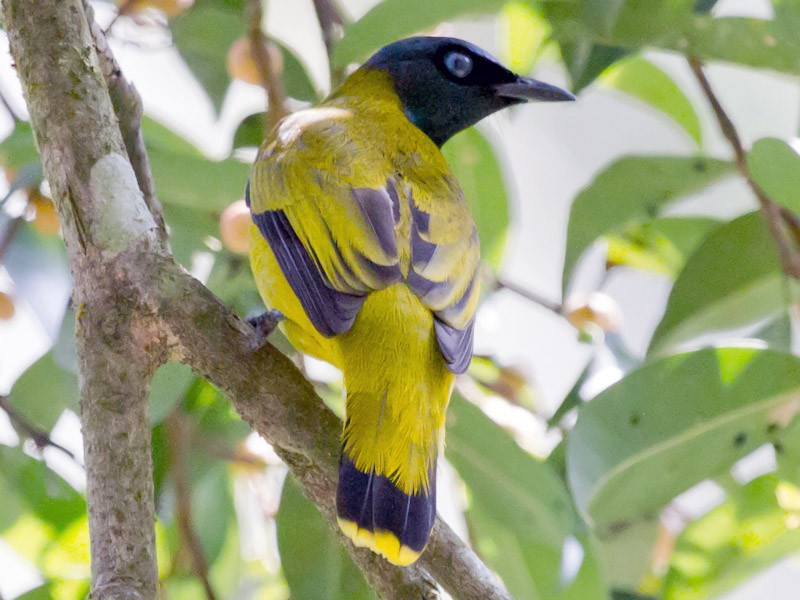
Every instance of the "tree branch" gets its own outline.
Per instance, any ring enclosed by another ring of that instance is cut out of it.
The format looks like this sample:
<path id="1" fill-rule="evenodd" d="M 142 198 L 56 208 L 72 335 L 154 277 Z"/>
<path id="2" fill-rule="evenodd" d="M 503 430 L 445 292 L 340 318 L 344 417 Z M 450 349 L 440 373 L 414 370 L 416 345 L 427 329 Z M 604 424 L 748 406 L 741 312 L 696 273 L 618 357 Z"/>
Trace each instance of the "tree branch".
<path id="1" fill-rule="evenodd" d="M 127 157 L 80 0 L 3 0 L 9 37 L 27 99 L 44 166 L 59 211 L 75 283 L 81 377 L 81 405 L 85 439 L 93 574 L 92 599 L 155 598 L 156 582 L 153 529 L 154 514 L 147 389 L 153 371 L 168 358 L 182 360 L 223 390 L 246 420 L 275 447 L 334 529 L 340 421 L 328 410 L 292 363 L 271 345 L 252 351 L 254 330 L 174 262 L 165 249 Z M 415 566 L 398 569 L 369 551 L 344 544 L 377 592 L 386 599 L 437 598 L 436 581 L 459 600 L 511 599 L 494 574 L 439 520 L 428 548 Z"/>
<path id="2" fill-rule="evenodd" d="M 261 0 L 249 0 L 246 9 L 248 13 L 248 35 L 250 42 L 251 52 L 257 68 L 262 87 L 266 90 L 268 104 L 264 126 L 266 135 L 283 118 L 290 113 L 286 105 L 286 94 L 281 74 L 275 68 L 267 46 L 267 41 L 262 30 L 262 21 L 263 17 Z"/>
<path id="3" fill-rule="evenodd" d="M 162 213 L 162 207 L 156 196 L 156 190 L 141 128 L 143 109 L 142 100 L 134 85 L 125 78 L 108 44 L 105 34 L 94 19 L 94 11 L 90 4 L 84 0 L 84 7 L 100 65 L 118 122 L 123 141 L 146 205 L 156 221 L 159 240 L 162 244 L 166 243 L 167 235 Z M 121 15 L 124 5 L 120 10 Z"/>
<path id="4" fill-rule="evenodd" d="M 796 218 L 790 213 L 788 219 L 784 208 L 772 201 L 754 180 L 747 162 L 747 154 L 735 127 L 715 93 L 704 71 L 704 63 L 698 58 L 691 56 L 688 60 L 690 67 L 713 111 L 723 134 L 733 150 L 735 166 L 756 197 L 775 243 L 784 273 L 796 279 L 800 279 L 800 257 L 791 238 L 787 236 L 784 228 L 786 224 L 793 230 L 797 228 Z M 791 231 L 792 236 L 797 235 Z"/>
<path id="5" fill-rule="evenodd" d="M 158 580 L 155 555 L 154 510 L 149 412 L 149 380 L 165 354 L 160 333 L 141 307 L 134 283 L 139 275 L 137 256 L 165 253 L 155 219 L 148 210 L 126 153 L 81 0 L 2 0 L 11 50 L 24 91 L 43 165 L 62 224 L 74 285 L 73 300 L 77 308 L 76 331 L 80 376 L 80 404 L 84 441 L 92 567 L 92 599 L 155 599 Z"/>

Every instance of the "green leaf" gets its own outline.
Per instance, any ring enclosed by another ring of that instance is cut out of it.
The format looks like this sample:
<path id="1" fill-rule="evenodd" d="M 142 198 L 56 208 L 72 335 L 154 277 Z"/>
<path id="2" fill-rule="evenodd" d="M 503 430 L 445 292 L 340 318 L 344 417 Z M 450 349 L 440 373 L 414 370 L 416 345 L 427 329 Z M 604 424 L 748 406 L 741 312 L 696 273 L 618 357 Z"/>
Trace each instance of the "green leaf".
<path id="1" fill-rule="evenodd" d="M 162 208 L 165 221 L 169 229 L 169 241 L 175 259 L 187 268 L 191 268 L 191 258 L 193 253 L 197 251 L 210 251 L 209 247 L 206 243 L 207 238 L 212 237 L 219 238 L 220 234 L 219 227 L 219 217 L 217 213 L 201 211 L 195 209 L 177 205 L 164 203 Z"/>
<path id="2" fill-rule="evenodd" d="M 23 453 L 21 447 L 11 448 L 0 446 L 0 477 L 9 487 L 15 491 L 20 501 L 39 518 L 61 531 L 76 519 L 85 514 L 86 506 L 83 497 L 59 476 L 42 462 L 34 459 Z"/>
<path id="3" fill-rule="evenodd" d="M 28 164 L 39 164 L 39 154 L 35 144 L 33 130 L 28 122 L 22 122 L 18 121 L 10 135 L 0 144 L 0 160 L 5 168 L 10 167 L 16 169 Z M 41 168 L 39 172 L 41 179 Z"/>
<path id="4" fill-rule="evenodd" d="M 748 163 L 752 177 L 770 199 L 796 214 L 800 214 L 800 157 L 792 147 L 782 140 L 771 138 L 764 138 L 755 142 L 748 155 Z"/>
<path id="5" fill-rule="evenodd" d="M 570 214 L 567 236 L 567 246 L 562 284 L 565 291 L 580 256 L 598 237 L 622 231 L 626 225 L 656 216 L 660 210 L 670 203 L 707 186 L 714 181 L 731 172 L 732 166 L 726 162 L 700 157 L 678 157 L 655 156 L 651 157 L 626 157 L 616 161 L 595 177 L 594 181 L 581 191 L 573 203 Z"/>
<path id="6" fill-rule="evenodd" d="M 784 556 L 794 554 L 800 542 L 800 530 L 790 525 L 798 519 L 800 489 L 772 475 L 764 475 L 733 491 L 725 502 L 685 528 L 677 541 L 664 582 L 662 599 L 667 600 L 701 600 L 722 595 Z"/>
<path id="7" fill-rule="evenodd" d="M 386 44 L 409 35 L 429 29 L 444 21 L 466 15 L 493 13 L 501 9 L 506 0 L 440 0 L 433 2 L 426 0 L 383 0 L 356 22 L 346 27 L 344 36 L 335 47 L 332 62 L 334 67 L 344 67 L 351 63 L 363 61 L 370 53 Z"/>
<path id="8" fill-rule="evenodd" d="M 52 428 L 63 411 L 68 408 L 78 412 L 78 384 L 76 375 L 60 368 L 54 361 L 52 352 L 46 354 L 23 373 L 12 388 L 9 397 L 10 404 L 31 424 L 48 432 Z"/>
<path id="9" fill-rule="evenodd" d="M 271 40 L 278 46 L 282 52 L 284 60 L 283 71 L 283 80 L 286 90 L 287 95 L 296 99 L 309 102 L 313 102 L 319 100 L 319 94 L 310 78 L 306 67 L 296 55 L 289 49 L 278 41 Z"/>
<path id="10" fill-rule="evenodd" d="M 464 192 L 468 204 L 476 223 L 481 245 L 482 258 L 497 269 L 500 265 L 504 251 L 509 220 L 509 201 L 502 170 L 494 150 L 488 140 L 475 128 L 469 128 L 455 136 L 445 144 L 442 150 Z"/>
<path id="11" fill-rule="evenodd" d="M 537 57 L 548 40 L 550 26 L 533 8 L 530 3 L 520 0 L 513 0 L 506 3 L 501 10 L 499 17 L 499 26 L 501 30 L 498 41 L 501 45 L 500 56 L 511 70 L 518 73 L 529 73 L 533 67 Z"/>
<path id="12" fill-rule="evenodd" d="M 171 21 L 170 26 L 175 46 L 195 76 L 205 89 L 215 108 L 220 109 L 230 83 L 230 79 L 226 66 L 227 52 L 233 42 L 238 38 L 245 35 L 245 26 L 241 9 L 210 0 L 197 0 L 191 8 Z"/>
<path id="13" fill-rule="evenodd" d="M 578 40 L 574 42 L 561 44 L 561 52 L 564 63 L 569 73 L 573 90 L 576 94 L 589 85 L 602 73 L 609 67 L 625 57 L 630 52 L 623 48 L 599 44 L 593 44 L 586 40 Z"/>
<path id="14" fill-rule="evenodd" d="M 151 424 L 155 425 L 162 422 L 182 400 L 188 388 L 194 380 L 194 374 L 189 366 L 171 362 L 160 367 L 152 379 L 150 395 L 150 416 Z"/>
<path id="15" fill-rule="evenodd" d="M 787 352 L 791 352 L 792 344 L 792 325 L 791 320 L 787 311 L 782 311 L 776 318 L 768 322 L 750 337 L 762 340 L 767 343 L 771 349 Z"/>
<path id="16" fill-rule="evenodd" d="M 264 138 L 264 127 L 266 112 L 260 112 L 248 116 L 241 122 L 234 133 L 233 142 L 233 148 L 253 147 L 258 148 L 261 144 Z"/>
<path id="17" fill-rule="evenodd" d="M 800 387 L 800 359 L 789 354 L 750 348 L 710 348 L 669 357 L 643 366 L 607 389 L 582 408 L 576 426 L 567 439 L 567 465 L 568 481 L 576 503 L 601 538 L 621 528 L 654 515 L 676 496 L 704 479 L 722 474 L 737 460 L 770 440 L 776 429 L 785 424 L 786 411 L 796 411 L 794 396 Z"/>
<path id="18" fill-rule="evenodd" d="M 143 123 L 145 142 L 150 159 L 158 196 L 163 203 L 207 211 L 221 211 L 231 203 L 243 197 L 250 166 L 235 159 L 216 161 L 206 158 L 187 142 L 166 128 L 151 120 L 145 119 Z"/>
<path id="19" fill-rule="evenodd" d="M 283 571 L 289 586 L 292 597 L 307 600 L 364 600 L 376 598 L 328 523 L 324 520 L 314 505 L 305 498 L 293 477 L 289 476 L 285 481 L 279 510 L 276 519 L 278 545 Z"/>
<path id="20" fill-rule="evenodd" d="M 695 12 L 695 2 L 684 0 L 656 3 L 645 0 L 626 0 L 618 14 L 612 30 L 607 31 L 607 25 L 600 21 L 594 22 L 584 17 L 581 3 L 550 3 L 546 5 L 546 13 L 559 44 L 589 43 L 621 47 L 634 51 L 649 47 L 671 50 L 704 59 L 724 61 L 796 74 L 800 73 L 800 46 L 794 28 L 779 20 L 772 21 L 739 17 L 715 18 L 701 11 Z"/>
<path id="21" fill-rule="evenodd" d="M 798 286 L 783 279 L 774 243 L 760 213 L 750 213 L 720 227 L 711 234 L 690 257 L 677 279 L 670 295 L 665 313 L 653 336 L 648 353 L 656 354 L 706 333 L 743 326 L 776 314 L 786 305 L 791 289 Z"/>
<path id="22" fill-rule="evenodd" d="M 500 575 L 514 598 L 568 599 L 603 598 L 607 593 L 597 568 L 592 546 L 577 533 L 577 519 L 563 483 L 547 464 L 540 462 L 520 448 L 509 435 L 488 419 L 478 408 L 456 395 L 453 399 L 448 414 L 446 455 L 469 489 L 471 500 L 468 515 L 475 544 L 483 557 Z M 580 540 L 585 554 L 578 573 L 571 581 L 560 581 L 560 569 L 565 541 L 572 536 Z"/>
<path id="23" fill-rule="evenodd" d="M 224 546 L 230 524 L 234 516 L 233 501 L 230 490 L 230 478 L 227 464 L 219 461 L 208 464 L 207 457 L 198 468 L 192 470 L 196 472 L 191 482 L 191 522 L 198 525 L 195 529 L 203 549 L 206 560 L 212 565 Z"/>
<path id="24" fill-rule="evenodd" d="M 684 265 L 687 258 L 711 232 L 720 225 L 720 220 L 704 217 L 662 217 L 640 224 L 629 225 L 621 234 L 608 236 L 607 264 L 628 266 L 634 268 L 667 274 L 675 278 Z"/>
<path id="25" fill-rule="evenodd" d="M 699 146 L 702 142 L 700 122 L 690 101 L 676 84 L 666 73 L 653 63 L 641 57 L 637 56 L 620 63 L 604 73 L 601 79 L 602 83 L 617 89 L 642 101 L 659 110 L 680 126 Z"/>

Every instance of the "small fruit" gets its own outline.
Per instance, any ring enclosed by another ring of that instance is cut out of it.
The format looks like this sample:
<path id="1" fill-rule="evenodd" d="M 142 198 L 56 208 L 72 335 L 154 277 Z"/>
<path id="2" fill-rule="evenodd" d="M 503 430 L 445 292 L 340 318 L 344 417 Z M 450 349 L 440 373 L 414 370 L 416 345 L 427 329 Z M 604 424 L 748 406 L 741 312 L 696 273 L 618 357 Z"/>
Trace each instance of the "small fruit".
<path id="1" fill-rule="evenodd" d="M 614 298 L 602 292 L 593 292 L 587 295 L 576 294 L 569 297 L 564 305 L 564 313 L 568 321 L 577 329 L 581 331 L 587 330 L 593 326 L 598 327 L 606 333 L 618 330 L 622 324 L 622 311 Z"/>
<path id="2" fill-rule="evenodd" d="M 193 5 L 194 0 L 116 0 L 121 15 L 138 13 L 148 8 L 154 8 L 159 10 L 164 13 L 167 17 L 174 17 L 184 12 Z"/>
<path id="3" fill-rule="evenodd" d="M 240 254 L 246 254 L 249 250 L 249 232 L 252 221 L 249 209 L 244 200 L 238 200 L 227 207 L 220 216 L 220 226 L 221 240 L 223 244 L 229 251 Z"/>
<path id="4" fill-rule="evenodd" d="M 34 208 L 35 212 L 32 224 L 33 228 L 41 234 L 51 236 L 57 235 L 60 230 L 60 224 L 56 210 L 51 200 L 40 193 L 38 189 L 32 189 L 29 193 L 29 205 Z"/>
<path id="5" fill-rule="evenodd" d="M 234 41 L 230 47 L 227 56 L 227 70 L 231 78 L 241 80 L 256 85 L 262 85 L 262 78 L 252 50 L 250 38 L 242 37 Z M 283 70 L 283 56 L 281 50 L 273 43 L 267 42 L 265 46 L 273 73 L 280 74 Z"/>
<path id="6" fill-rule="evenodd" d="M 0 291 L 0 320 L 6 321 L 11 319 L 15 313 L 15 308 L 13 300 L 9 294 Z"/>

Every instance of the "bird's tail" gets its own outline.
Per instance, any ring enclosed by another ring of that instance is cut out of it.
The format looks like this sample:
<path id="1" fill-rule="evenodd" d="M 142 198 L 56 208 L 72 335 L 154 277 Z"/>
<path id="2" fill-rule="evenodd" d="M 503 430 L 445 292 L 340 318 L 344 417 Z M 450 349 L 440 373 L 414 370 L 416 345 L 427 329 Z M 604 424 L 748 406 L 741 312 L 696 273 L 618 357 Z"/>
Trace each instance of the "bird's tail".
<path id="1" fill-rule="evenodd" d="M 436 460 L 442 428 L 443 405 L 432 411 L 430 398 L 406 398 L 393 404 L 390 399 L 355 393 L 349 393 L 347 401 L 348 418 L 345 428 L 337 494 L 337 512 L 340 528 L 357 546 L 369 548 L 396 565 L 405 566 L 416 562 L 426 545 L 436 516 Z"/>
<path id="2" fill-rule="evenodd" d="M 374 470 L 364 472 L 358 469 L 352 459 L 343 452 L 340 462 L 337 495 L 337 511 L 340 528 L 357 546 L 366 547 L 383 556 L 394 565 L 407 566 L 417 560 L 427 543 L 436 516 L 435 483 L 435 463 L 430 470 L 430 484 L 427 490 L 410 493 L 405 492 L 387 476 L 376 474 Z"/>

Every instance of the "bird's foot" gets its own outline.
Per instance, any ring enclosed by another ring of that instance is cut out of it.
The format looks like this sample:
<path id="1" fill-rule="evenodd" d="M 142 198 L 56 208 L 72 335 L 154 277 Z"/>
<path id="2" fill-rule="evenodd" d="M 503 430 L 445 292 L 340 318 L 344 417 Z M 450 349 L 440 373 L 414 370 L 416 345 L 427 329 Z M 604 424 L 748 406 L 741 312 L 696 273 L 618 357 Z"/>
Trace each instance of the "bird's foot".
<path id="1" fill-rule="evenodd" d="M 275 310 L 268 310 L 261 314 L 247 319 L 247 322 L 253 327 L 254 331 L 252 337 L 252 346 L 253 352 L 264 346 L 269 336 L 275 329 L 280 321 L 284 320 L 285 316 L 279 311 Z"/>

